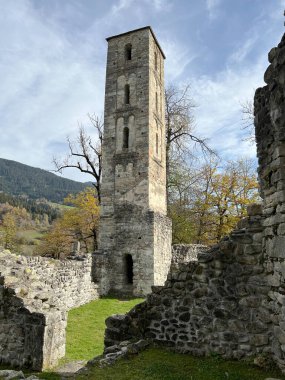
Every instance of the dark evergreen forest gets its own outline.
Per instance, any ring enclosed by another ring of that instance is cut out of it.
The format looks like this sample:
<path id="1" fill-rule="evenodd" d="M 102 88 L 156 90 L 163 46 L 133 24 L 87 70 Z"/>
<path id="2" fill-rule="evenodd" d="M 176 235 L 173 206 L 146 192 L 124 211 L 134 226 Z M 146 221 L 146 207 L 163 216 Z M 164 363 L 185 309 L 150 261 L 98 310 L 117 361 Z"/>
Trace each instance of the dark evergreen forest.
<path id="1" fill-rule="evenodd" d="M 85 187 L 90 186 L 90 183 L 84 183 L 78 182 L 58 176 L 45 170 L 33 167 L 14 161 L 3 159 L 0 158 L 0 192 L 17 196 L 25 196 L 30 199 L 39 199 L 44 198 L 49 201 L 58 203 L 62 203 L 64 198 L 69 194 L 73 193 L 77 193 L 83 190 Z"/>

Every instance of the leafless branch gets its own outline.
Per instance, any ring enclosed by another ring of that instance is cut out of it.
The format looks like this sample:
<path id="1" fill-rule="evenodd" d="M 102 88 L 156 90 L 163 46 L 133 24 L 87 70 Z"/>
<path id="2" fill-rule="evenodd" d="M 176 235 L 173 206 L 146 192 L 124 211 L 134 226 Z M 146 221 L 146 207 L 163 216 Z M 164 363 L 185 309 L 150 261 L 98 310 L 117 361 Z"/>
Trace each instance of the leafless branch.
<path id="1" fill-rule="evenodd" d="M 243 103 L 241 103 L 241 110 L 243 115 L 242 117 L 243 125 L 240 129 L 246 130 L 248 135 L 243 139 L 246 141 L 254 142 L 255 141 L 254 120 L 254 108 L 253 101 L 247 100 Z"/>
<path id="2" fill-rule="evenodd" d="M 55 167 L 55 172 L 63 173 L 61 172 L 68 168 L 75 168 L 82 172 L 90 175 L 95 179 L 93 184 L 96 189 L 99 203 L 101 200 L 100 187 L 102 168 L 102 153 L 103 131 L 103 125 L 102 118 L 95 115 L 88 114 L 90 122 L 95 129 L 97 135 L 93 142 L 91 138 L 86 132 L 84 127 L 79 124 L 78 129 L 78 135 L 75 141 L 73 141 L 67 136 L 67 141 L 69 149 L 69 153 L 63 159 L 53 158 L 53 163 Z"/>

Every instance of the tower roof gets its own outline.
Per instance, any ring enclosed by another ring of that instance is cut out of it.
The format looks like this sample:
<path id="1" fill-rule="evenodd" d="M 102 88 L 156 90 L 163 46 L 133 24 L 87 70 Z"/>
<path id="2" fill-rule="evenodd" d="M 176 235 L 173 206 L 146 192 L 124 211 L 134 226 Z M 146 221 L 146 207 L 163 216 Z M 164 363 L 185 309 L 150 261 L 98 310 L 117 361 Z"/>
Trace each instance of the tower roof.
<path id="1" fill-rule="evenodd" d="M 150 26 L 146 26 L 141 28 L 136 29 L 123 33 L 117 35 L 111 36 L 105 39 L 108 41 L 114 38 L 120 37 L 126 35 L 139 31 L 147 29 L 149 29 L 153 37 L 156 42 L 156 43 L 159 48 L 164 59 L 166 58 L 164 53 L 151 27 Z"/>

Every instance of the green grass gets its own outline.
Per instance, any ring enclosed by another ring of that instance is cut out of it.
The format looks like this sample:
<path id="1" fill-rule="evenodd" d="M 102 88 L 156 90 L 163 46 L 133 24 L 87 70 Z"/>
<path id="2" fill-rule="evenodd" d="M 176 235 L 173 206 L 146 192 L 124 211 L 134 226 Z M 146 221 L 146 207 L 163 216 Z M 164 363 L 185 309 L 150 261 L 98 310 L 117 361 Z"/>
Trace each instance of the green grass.
<path id="1" fill-rule="evenodd" d="M 28 240 L 39 239 L 43 236 L 46 231 L 39 230 L 35 229 L 31 229 L 29 230 L 23 230 L 18 232 L 18 237 L 22 237 Z"/>
<path id="2" fill-rule="evenodd" d="M 101 368 L 97 365 L 93 367 L 89 367 L 87 372 L 72 378 L 78 380 L 264 380 L 268 378 L 276 378 L 285 380 L 285 376 L 276 368 L 268 371 L 260 369 L 246 361 L 226 361 L 217 356 L 202 358 L 180 354 L 160 348 L 151 348 L 137 355 L 132 356 L 120 360 L 111 366 Z M 143 299 L 119 300 L 111 298 L 104 298 L 92 302 L 81 307 L 70 311 L 68 316 L 66 353 L 65 362 L 76 360 L 88 360 L 102 353 L 105 327 L 105 319 L 112 314 L 124 314 Z M 61 376 L 52 372 L 44 372 L 36 375 L 41 379 L 50 380 L 60 380 Z"/>
<path id="3" fill-rule="evenodd" d="M 72 206 L 64 205 L 66 204 L 61 204 L 49 201 L 47 203 L 52 207 L 56 209 L 59 209 L 61 211 L 65 211 L 65 210 L 73 208 Z"/>
<path id="4" fill-rule="evenodd" d="M 120 300 L 111 298 L 104 298 L 92 302 L 76 309 L 71 310 L 68 315 L 66 346 L 66 355 L 64 361 L 81 360 L 88 360 L 103 353 L 103 351 L 105 324 L 105 319 L 112 314 L 124 314 L 127 312 L 137 304 L 143 301 L 143 299 Z"/>
<path id="5" fill-rule="evenodd" d="M 225 361 L 218 357 L 214 357 L 200 358 L 176 353 L 159 348 L 152 348 L 128 359 L 122 359 L 111 366 L 100 368 L 97 366 L 89 368 L 88 372 L 74 377 L 77 380 L 173 380 L 264 380 L 267 378 L 276 378 L 285 380 L 285 376 L 278 370 L 264 371 L 244 361 Z M 57 380 L 56 375 L 41 373 L 41 379 Z"/>

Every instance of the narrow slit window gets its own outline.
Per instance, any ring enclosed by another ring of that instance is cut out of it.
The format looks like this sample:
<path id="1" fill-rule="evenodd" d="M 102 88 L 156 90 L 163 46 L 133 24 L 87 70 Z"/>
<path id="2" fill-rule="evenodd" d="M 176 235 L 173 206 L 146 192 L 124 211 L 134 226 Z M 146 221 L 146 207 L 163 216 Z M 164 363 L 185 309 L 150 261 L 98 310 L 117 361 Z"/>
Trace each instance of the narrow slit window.
<path id="1" fill-rule="evenodd" d="M 156 91 L 155 98 L 155 103 L 156 111 L 158 111 L 158 95 Z"/>
<path id="2" fill-rule="evenodd" d="M 157 54 L 155 51 L 154 55 L 155 67 L 156 72 L 158 67 L 157 62 Z"/>
<path id="3" fill-rule="evenodd" d="M 126 283 L 129 284 L 133 284 L 133 262 L 132 255 L 128 254 L 125 256 L 126 274 Z"/>
<path id="4" fill-rule="evenodd" d="M 125 104 L 130 104 L 130 87 L 127 83 L 125 86 Z"/>
<path id="5" fill-rule="evenodd" d="M 129 128 L 127 127 L 125 127 L 123 131 L 123 147 L 124 149 L 128 149 L 129 147 Z"/>
<path id="6" fill-rule="evenodd" d="M 158 133 L 156 133 L 156 155 L 158 155 L 159 146 L 159 142 Z"/>
<path id="7" fill-rule="evenodd" d="M 132 46 L 131 44 L 127 44 L 125 47 L 125 60 L 128 61 L 132 60 Z"/>

